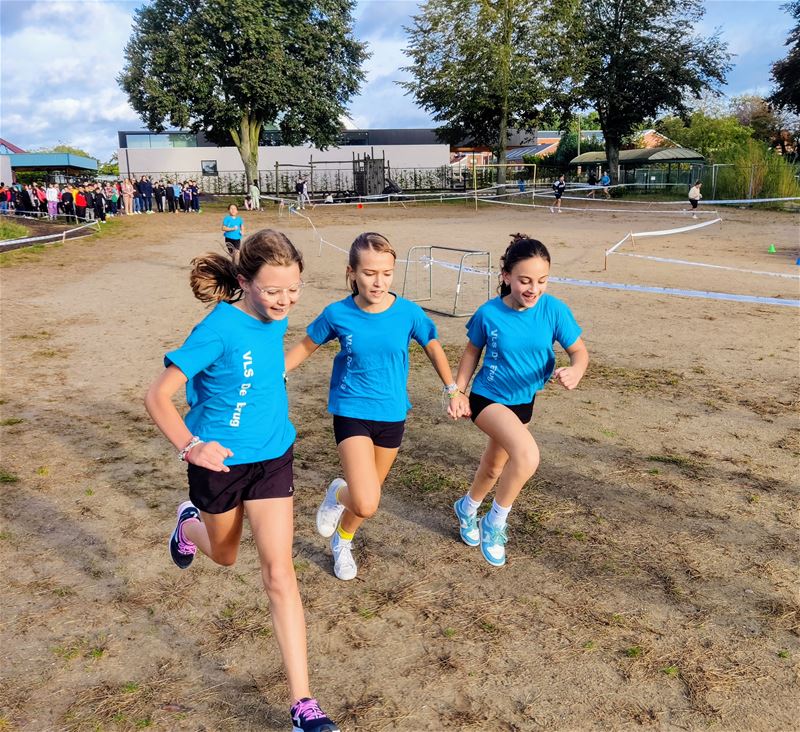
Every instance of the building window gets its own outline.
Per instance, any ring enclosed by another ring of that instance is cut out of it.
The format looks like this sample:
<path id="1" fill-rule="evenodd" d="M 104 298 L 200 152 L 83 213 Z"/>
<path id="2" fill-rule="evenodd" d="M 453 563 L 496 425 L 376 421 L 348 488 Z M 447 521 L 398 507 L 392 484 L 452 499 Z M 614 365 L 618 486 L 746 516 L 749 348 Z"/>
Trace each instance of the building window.
<path id="1" fill-rule="evenodd" d="M 128 148 L 133 149 L 153 149 L 176 148 L 197 147 L 197 143 L 196 136 L 190 133 L 170 133 L 156 134 L 144 133 L 140 134 L 134 133 L 130 133 L 126 135 L 126 143 Z"/>

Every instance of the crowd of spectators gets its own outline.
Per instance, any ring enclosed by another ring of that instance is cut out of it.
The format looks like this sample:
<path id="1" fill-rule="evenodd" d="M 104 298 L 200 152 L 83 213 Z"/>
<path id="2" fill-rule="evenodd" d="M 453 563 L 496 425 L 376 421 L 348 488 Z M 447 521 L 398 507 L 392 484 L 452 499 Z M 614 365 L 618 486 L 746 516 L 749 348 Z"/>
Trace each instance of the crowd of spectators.
<path id="1" fill-rule="evenodd" d="M 142 176 L 138 179 L 131 178 L 115 181 L 100 182 L 90 181 L 67 183 L 15 183 L 7 186 L 4 182 L 0 182 L 0 215 L 40 216 L 53 220 L 64 218 L 70 221 L 98 221 L 105 224 L 107 217 L 158 213 L 199 212 L 201 192 L 194 180 L 176 182 L 163 179 L 154 182 L 147 176 Z"/>

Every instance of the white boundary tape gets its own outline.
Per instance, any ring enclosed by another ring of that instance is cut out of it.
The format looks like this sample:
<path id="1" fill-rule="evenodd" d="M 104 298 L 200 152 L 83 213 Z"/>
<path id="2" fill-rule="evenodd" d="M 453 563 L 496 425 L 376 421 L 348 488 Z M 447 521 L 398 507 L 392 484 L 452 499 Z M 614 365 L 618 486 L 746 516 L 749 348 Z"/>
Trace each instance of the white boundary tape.
<path id="1" fill-rule="evenodd" d="M 57 239 L 65 240 L 67 236 L 81 230 L 92 226 L 96 226 L 99 232 L 99 223 L 96 221 L 92 221 L 75 228 L 67 230 L 54 234 L 44 236 L 5 240 L 0 242 L 0 252 L 4 249 L 16 249 L 18 245 Z"/>
<path id="2" fill-rule="evenodd" d="M 643 259 L 666 263 L 701 267 L 731 271 L 758 275 L 762 275 L 800 280 L 800 275 L 747 269 L 733 267 L 692 261 L 668 258 L 625 252 L 612 252 L 617 255 Z"/>
<path id="3" fill-rule="evenodd" d="M 727 301 L 794 307 L 800 308 L 800 300 L 792 300 L 777 298 L 714 292 L 629 284 L 557 277 L 549 277 L 551 282 L 569 285 L 628 291 L 635 292 Z M 323 243 L 345 254 L 349 252 L 321 236 L 310 217 L 293 210 L 293 213 L 303 218 L 310 224 L 320 243 L 320 255 Z M 460 266 L 456 264 L 422 256 L 418 262 L 424 267 L 435 265 L 445 268 L 459 270 Z M 463 267 L 462 272 L 483 277 L 497 276 L 498 272 L 469 267 Z M 704 222 L 706 223 L 683 228 L 684 231 L 716 222 Z M 627 240 L 629 235 L 615 246 L 617 246 Z M 405 263 L 406 259 L 399 259 L 398 262 Z"/>

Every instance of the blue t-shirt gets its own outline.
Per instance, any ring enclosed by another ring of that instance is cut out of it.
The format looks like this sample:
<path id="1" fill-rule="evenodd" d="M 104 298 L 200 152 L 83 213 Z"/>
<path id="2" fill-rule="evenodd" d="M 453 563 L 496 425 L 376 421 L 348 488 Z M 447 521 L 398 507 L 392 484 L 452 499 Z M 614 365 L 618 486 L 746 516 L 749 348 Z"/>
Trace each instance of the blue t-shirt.
<path id="1" fill-rule="evenodd" d="M 226 238 L 237 240 L 242 238 L 241 229 L 243 222 L 242 218 L 238 216 L 234 217 L 228 214 L 224 219 L 222 223 L 223 227 L 237 227 L 236 230 L 223 232 Z"/>
<path id="2" fill-rule="evenodd" d="M 392 422 L 403 421 L 411 405 L 407 393 L 409 363 L 408 348 L 412 338 L 423 347 L 438 336 L 435 325 L 419 306 L 398 296 L 388 309 L 380 313 L 371 313 L 360 310 L 353 295 L 331 304 L 307 327 L 307 334 L 315 344 L 321 345 L 334 339 L 339 340 L 341 350 L 334 359 L 329 394 L 328 411 L 336 415 L 353 418 Z"/>
<path id="3" fill-rule="evenodd" d="M 469 341 L 476 347 L 484 350 L 483 363 L 473 382 L 472 389 L 475 393 L 502 404 L 511 405 L 531 402 L 536 392 L 544 386 L 552 375 L 555 365 L 554 340 L 566 349 L 573 345 L 580 336 L 581 330 L 568 307 L 558 299 L 545 292 L 533 307 L 518 311 L 507 306 L 500 297 L 493 298 L 479 308 L 466 324 Z"/>
<path id="4" fill-rule="evenodd" d="M 283 376 L 285 369 L 283 340 L 288 325 L 287 320 L 263 322 L 222 301 L 193 330 L 180 348 L 165 354 L 165 367 L 174 364 L 187 376 L 186 397 L 190 409 L 184 421 L 192 433 L 205 441 L 215 440 L 235 454 L 224 461 L 226 465 L 252 463 L 279 457 L 294 443 L 296 433 L 288 415 L 288 400 Z"/>

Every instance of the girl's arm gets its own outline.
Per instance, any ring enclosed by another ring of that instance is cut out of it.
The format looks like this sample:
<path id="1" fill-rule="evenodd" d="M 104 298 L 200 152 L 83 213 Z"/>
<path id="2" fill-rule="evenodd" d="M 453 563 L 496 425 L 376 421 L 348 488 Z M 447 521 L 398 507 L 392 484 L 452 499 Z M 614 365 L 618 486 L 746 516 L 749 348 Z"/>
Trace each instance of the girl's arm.
<path id="1" fill-rule="evenodd" d="M 169 365 L 149 388 L 144 400 L 146 409 L 157 426 L 179 452 L 189 444 L 193 437 L 177 410 L 172 401 L 172 396 L 187 383 L 187 379 L 181 370 L 173 365 Z M 224 459 L 233 456 L 232 452 L 215 441 L 198 443 L 185 456 L 186 462 L 218 472 L 229 472 L 229 468 L 223 464 Z"/>
<path id="2" fill-rule="evenodd" d="M 454 383 L 449 362 L 445 353 L 441 345 L 438 340 L 432 338 L 423 349 L 433 366 L 445 386 L 448 386 Z M 451 395 L 449 399 L 448 409 L 448 413 L 453 419 L 457 419 L 462 416 L 467 416 L 469 413 L 469 406 L 463 391 L 459 390 L 455 395 Z"/>
<path id="3" fill-rule="evenodd" d="M 567 390 L 575 389 L 584 375 L 589 363 L 589 357 L 587 349 L 581 338 L 578 338 L 569 348 L 565 349 L 570 357 L 570 366 L 558 368 L 554 371 L 553 378 Z"/>
<path id="4" fill-rule="evenodd" d="M 285 355 L 285 371 L 287 373 L 299 366 L 302 362 L 316 351 L 320 347 L 307 334 L 303 339 L 288 350 Z"/>
<path id="5" fill-rule="evenodd" d="M 468 341 L 463 353 L 460 361 L 456 378 L 456 384 L 461 392 L 465 393 L 479 362 L 482 350 L 476 346 L 470 341 Z"/>

